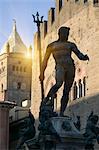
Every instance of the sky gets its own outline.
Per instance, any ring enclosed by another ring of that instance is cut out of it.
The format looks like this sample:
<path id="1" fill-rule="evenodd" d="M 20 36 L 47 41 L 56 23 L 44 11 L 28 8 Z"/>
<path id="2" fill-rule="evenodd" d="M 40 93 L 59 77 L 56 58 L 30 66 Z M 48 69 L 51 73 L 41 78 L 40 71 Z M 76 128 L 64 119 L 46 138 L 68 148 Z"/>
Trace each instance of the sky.
<path id="1" fill-rule="evenodd" d="M 36 24 L 34 24 L 32 16 L 33 13 L 35 15 L 37 11 L 39 12 L 40 16 L 44 16 L 44 20 L 47 20 L 48 16 L 48 11 L 50 8 L 51 7 L 55 7 L 55 0 L 0 0 L 0 50 L 3 46 L 3 45 L 7 40 L 12 30 L 13 23 L 13 19 L 17 20 L 16 21 L 17 30 L 23 41 L 26 45 L 28 47 L 29 47 L 31 43 L 33 46 L 33 38 L 34 34 L 37 30 Z"/>

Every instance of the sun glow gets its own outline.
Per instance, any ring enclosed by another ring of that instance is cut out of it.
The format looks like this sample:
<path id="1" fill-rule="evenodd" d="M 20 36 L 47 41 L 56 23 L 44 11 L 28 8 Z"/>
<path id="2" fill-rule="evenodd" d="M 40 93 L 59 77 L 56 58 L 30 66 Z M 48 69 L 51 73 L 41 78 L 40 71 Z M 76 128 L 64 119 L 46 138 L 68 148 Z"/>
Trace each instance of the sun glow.
<path id="1" fill-rule="evenodd" d="M 33 56 L 33 52 L 34 52 L 32 48 L 32 46 L 30 46 L 27 51 L 26 54 L 27 59 L 28 58 L 32 58 Z"/>
<path id="2" fill-rule="evenodd" d="M 31 55 L 29 51 L 26 53 L 26 57 L 29 58 L 33 57 L 32 56 L 32 53 Z"/>

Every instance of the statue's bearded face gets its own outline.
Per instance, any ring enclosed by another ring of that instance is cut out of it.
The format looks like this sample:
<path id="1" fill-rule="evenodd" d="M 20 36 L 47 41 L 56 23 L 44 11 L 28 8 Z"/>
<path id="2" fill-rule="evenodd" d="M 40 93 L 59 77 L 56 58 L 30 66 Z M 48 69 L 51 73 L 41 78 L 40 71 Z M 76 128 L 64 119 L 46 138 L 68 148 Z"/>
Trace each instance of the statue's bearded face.
<path id="1" fill-rule="evenodd" d="M 59 39 L 62 41 L 67 41 L 68 40 L 69 32 L 70 28 L 62 27 L 59 29 L 58 36 L 59 34 Z"/>

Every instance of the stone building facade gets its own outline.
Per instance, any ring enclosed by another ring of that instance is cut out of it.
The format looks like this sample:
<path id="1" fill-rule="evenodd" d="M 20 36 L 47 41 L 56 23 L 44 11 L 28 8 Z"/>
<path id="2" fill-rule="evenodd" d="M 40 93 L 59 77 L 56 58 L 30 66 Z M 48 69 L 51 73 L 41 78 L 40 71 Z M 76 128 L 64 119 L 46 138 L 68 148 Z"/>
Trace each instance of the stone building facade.
<path id="1" fill-rule="evenodd" d="M 30 100 L 31 98 L 31 82 L 32 66 L 31 57 L 27 57 L 27 55 L 28 51 L 31 51 L 31 48 L 28 50 L 25 45 L 21 39 L 20 36 L 17 31 L 16 24 L 14 21 L 13 29 L 11 34 L 8 39 L 8 40 L 4 45 L 1 51 L 0 60 L 0 101 L 14 101 L 19 106 L 21 106 L 22 101 L 27 99 Z"/>
<path id="2" fill-rule="evenodd" d="M 41 25 L 41 40 L 42 54 L 42 58 L 43 58 L 48 44 L 56 40 L 57 40 L 58 36 L 57 33 L 60 26 L 68 26 L 71 28 L 70 33 L 69 40 L 77 44 L 77 45 L 81 52 L 85 53 L 83 54 L 88 54 L 90 60 L 86 62 L 79 61 L 77 57 L 73 53 L 72 56 L 75 61 L 76 70 L 76 74 L 73 86 L 72 86 L 70 94 L 70 98 L 66 112 L 68 114 L 74 118 L 78 115 L 82 116 L 81 117 L 81 122 L 85 122 L 85 120 L 88 116 L 92 110 L 97 113 L 99 113 L 98 107 L 99 89 L 99 49 L 99 1 L 97 0 L 81 0 L 83 1 L 77 0 L 56 0 L 55 3 L 55 8 L 51 8 L 48 13 L 48 21 L 44 21 Z M 41 102 L 40 88 L 39 75 L 39 52 L 37 49 L 37 34 L 36 32 L 34 39 L 34 46 L 35 44 L 34 53 L 33 64 L 32 68 L 33 72 L 32 81 L 32 101 L 31 108 L 32 106 L 32 111 L 35 117 L 38 118 L 40 102 Z M 54 78 L 55 74 L 54 67 L 55 65 L 52 56 L 50 56 L 45 74 L 44 86 L 45 92 L 45 96 L 52 85 L 53 85 L 55 81 Z M 59 110 L 60 106 L 60 98 L 62 94 L 62 87 L 58 92 L 57 97 L 55 103 L 55 109 Z"/>

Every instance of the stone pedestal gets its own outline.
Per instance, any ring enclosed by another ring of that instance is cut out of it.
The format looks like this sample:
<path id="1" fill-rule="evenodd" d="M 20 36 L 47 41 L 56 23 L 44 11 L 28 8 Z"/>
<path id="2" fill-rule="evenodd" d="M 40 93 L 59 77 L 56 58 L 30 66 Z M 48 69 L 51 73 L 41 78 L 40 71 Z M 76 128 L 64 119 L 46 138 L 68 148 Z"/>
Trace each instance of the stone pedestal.
<path id="1" fill-rule="evenodd" d="M 73 123 L 71 119 L 67 117 L 53 117 L 52 119 L 51 117 L 51 121 L 53 125 L 53 126 L 59 135 L 61 140 L 62 141 L 57 141 L 54 136 L 48 135 L 48 136 L 46 135 L 42 141 L 41 145 L 41 149 L 43 150 L 84 150 L 85 145 L 85 141 L 83 136 L 76 128 Z M 51 143 L 54 146 L 50 147 Z M 49 146 L 48 145 L 49 143 Z M 47 149 L 46 147 L 47 146 Z M 48 148 L 49 147 L 49 149 Z"/>
<path id="2" fill-rule="evenodd" d="M 9 148 L 9 110 L 15 106 L 14 103 L 9 102 L 5 101 L 4 102 L 0 102 L 0 150 L 8 150 Z"/>

